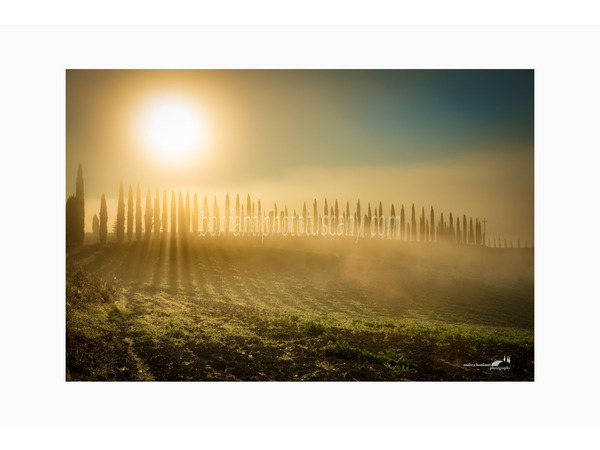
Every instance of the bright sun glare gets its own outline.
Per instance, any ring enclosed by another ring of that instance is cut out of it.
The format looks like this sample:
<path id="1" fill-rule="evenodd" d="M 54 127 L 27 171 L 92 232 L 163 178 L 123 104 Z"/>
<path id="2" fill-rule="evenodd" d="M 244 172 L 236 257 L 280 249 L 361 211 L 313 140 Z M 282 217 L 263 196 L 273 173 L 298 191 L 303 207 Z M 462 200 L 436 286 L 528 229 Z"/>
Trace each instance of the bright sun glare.
<path id="1" fill-rule="evenodd" d="M 180 162 L 188 160 L 200 151 L 205 143 L 206 135 L 205 123 L 199 110 L 192 103 L 179 98 L 166 97 L 152 100 L 143 108 L 138 125 L 138 132 L 146 148 L 164 162 Z"/>

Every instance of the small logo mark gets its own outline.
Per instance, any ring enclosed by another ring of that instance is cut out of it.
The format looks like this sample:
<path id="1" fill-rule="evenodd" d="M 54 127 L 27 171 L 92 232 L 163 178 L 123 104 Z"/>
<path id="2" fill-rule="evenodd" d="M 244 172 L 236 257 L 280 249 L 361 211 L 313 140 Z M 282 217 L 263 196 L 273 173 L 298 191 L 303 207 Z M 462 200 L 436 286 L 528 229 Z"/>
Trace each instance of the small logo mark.
<path id="1" fill-rule="evenodd" d="M 504 359 L 493 362 L 491 368 L 490 366 L 490 370 L 510 370 L 510 356 L 504 356 Z"/>

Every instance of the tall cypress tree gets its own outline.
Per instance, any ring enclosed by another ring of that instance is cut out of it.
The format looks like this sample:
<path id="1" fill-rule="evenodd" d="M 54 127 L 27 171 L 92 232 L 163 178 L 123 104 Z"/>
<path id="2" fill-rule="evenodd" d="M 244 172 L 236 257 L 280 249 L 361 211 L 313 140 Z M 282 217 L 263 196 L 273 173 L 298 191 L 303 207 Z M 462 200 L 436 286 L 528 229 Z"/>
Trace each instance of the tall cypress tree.
<path id="1" fill-rule="evenodd" d="M 150 187 L 148 187 L 147 192 L 144 218 L 145 224 L 145 234 L 146 240 L 149 240 L 151 236 L 152 225 L 153 219 L 153 212 L 151 194 Z"/>
<path id="2" fill-rule="evenodd" d="M 414 203 L 412 204 L 411 221 L 411 225 L 410 232 L 411 230 L 410 236 L 411 240 L 416 240 L 416 225 L 415 210 Z"/>
<path id="3" fill-rule="evenodd" d="M 394 240 L 397 227 L 396 229 L 396 224 L 395 217 L 396 217 L 394 204 L 392 203 L 391 207 L 390 218 L 390 229 L 389 229 L 392 240 L 393 238 Z"/>
<path id="4" fill-rule="evenodd" d="M 67 248 L 77 245 L 77 205 L 77 201 L 74 195 L 68 197 L 66 204 L 66 242 Z"/>
<path id="5" fill-rule="evenodd" d="M 124 199 L 123 182 L 121 181 L 119 189 L 118 207 L 117 214 L 117 222 L 116 227 L 117 235 L 117 239 L 119 243 L 123 242 L 124 238 L 125 226 L 125 206 Z"/>
<path id="6" fill-rule="evenodd" d="M 475 242 L 475 237 L 473 229 L 473 223 L 472 218 L 470 218 L 469 225 L 468 243 L 469 245 L 473 245 Z"/>
<path id="7" fill-rule="evenodd" d="M 337 230 L 337 226 L 339 222 L 339 213 L 338 202 L 336 198 L 335 202 L 334 211 L 335 221 L 334 226 L 336 231 Z"/>
<path id="8" fill-rule="evenodd" d="M 405 213 L 403 204 L 401 205 L 400 220 L 400 226 L 401 238 L 402 240 L 406 240 L 407 236 L 407 226 L 405 218 Z"/>
<path id="9" fill-rule="evenodd" d="M 246 210 L 246 214 L 250 217 L 246 231 L 246 235 L 250 235 L 252 229 L 253 221 L 252 215 L 251 212 L 251 205 L 252 207 L 251 198 L 249 194 L 247 196 Z"/>
<path id="10" fill-rule="evenodd" d="M 217 197 L 215 196 L 214 200 L 213 209 L 213 215 L 216 219 L 215 224 L 215 231 L 217 236 L 219 235 L 220 231 L 220 223 L 219 210 L 217 201 Z"/>
<path id="11" fill-rule="evenodd" d="M 467 244 L 469 243 L 468 240 L 467 222 L 466 215 L 463 215 L 463 244 Z"/>
<path id="12" fill-rule="evenodd" d="M 178 233 L 180 236 L 185 234 L 186 230 L 186 226 L 185 224 L 186 218 L 186 214 L 183 199 L 182 193 L 180 192 L 179 191 L 178 202 L 178 214 L 177 218 L 179 227 L 178 228 Z"/>
<path id="13" fill-rule="evenodd" d="M 431 242 L 435 242 L 435 228 L 434 230 L 435 225 L 434 214 L 434 210 L 432 206 L 431 205 L 430 216 L 430 227 L 431 225 L 430 232 L 430 240 Z"/>
<path id="14" fill-rule="evenodd" d="M 172 191 L 171 202 L 171 228 L 170 228 L 172 236 L 176 236 L 175 235 L 177 231 L 177 207 L 176 202 L 175 195 L 174 191 Z"/>
<path id="15" fill-rule="evenodd" d="M 160 209 L 159 196 L 159 191 L 157 187 L 156 189 L 154 203 L 154 225 L 153 223 L 155 235 L 157 237 L 161 236 L 160 235 L 161 221 Z"/>
<path id="16" fill-rule="evenodd" d="M 419 231 L 420 237 L 420 241 L 422 242 L 426 242 L 427 240 L 426 234 L 425 231 L 425 218 L 424 207 L 422 207 L 422 212 L 420 222 L 420 233 Z"/>
<path id="17" fill-rule="evenodd" d="M 199 231 L 198 226 L 199 221 L 198 218 L 199 215 L 198 210 L 198 203 L 197 194 L 194 194 L 193 210 L 192 215 L 192 229 L 195 236 L 197 236 Z M 238 207 L 239 205 L 239 195 L 238 197 Z"/>
<path id="18" fill-rule="evenodd" d="M 99 232 L 99 219 L 97 215 L 95 214 L 94 214 L 92 222 L 92 229 L 94 237 L 97 237 Z"/>
<path id="19" fill-rule="evenodd" d="M 201 225 L 202 223 L 202 230 L 205 234 L 208 230 L 209 209 L 208 204 L 207 196 L 206 194 L 203 200 L 203 211 L 202 218 L 206 217 L 207 220 L 202 219 Z M 251 213 L 248 209 L 247 214 Z M 248 199 L 250 198 L 248 195 Z"/>
<path id="20" fill-rule="evenodd" d="M 84 240 L 85 232 L 85 212 L 84 189 L 84 184 L 82 174 L 82 167 L 81 162 L 78 166 L 76 185 L 76 192 L 75 196 L 76 202 L 76 239 L 77 245 L 82 245 Z"/>
<path id="21" fill-rule="evenodd" d="M 229 235 L 230 222 L 229 217 L 231 213 L 230 208 L 230 197 L 229 192 L 227 192 L 225 202 L 225 209 L 224 213 L 225 217 L 225 225 L 224 223 L 225 231 L 225 235 Z"/>
<path id="22" fill-rule="evenodd" d="M 106 201 L 104 193 L 101 198 L 100 220 L 99 233 L 99 239 L 102 244 L 105 244 L 107 240 L 107 222 L 108 218 L 107 213 L 107 208 Z"/>
<path id="23" fill-rule="evenodd" d="M 357 234 L 359 229 L 361 218 L 361 209 L 360 200 L 359 198 L 357 202 L 356 215 L 356 225 L 355 229 L 357 230 L 356 232 Z"/>
<path id="24" fill-rule="evenodd" d="M 185 233 L 189 235 L 190 227 L 191 213 L 190 208 L 189 191 L 187 194 L 186 192 L 185 207 Z"/>
<path id="25" fill-rule="evenodd" d="M 259 198 L 257 208 L 257 216 L 259 220 L 258 227 L 259 232 L 263 231 L 262 230 L 262 226 L 263 222 L 262 217 L 262 208 L 261 201 Z M 275 206 L 275 212 L 277 209 L 276 204 Z"/>
<path id="26" fill-rule="evenodd" d="M 142 218 L 141 195 L 141 191 L 139 183 L 137 187 L 136 202 L 136 218 L 135 216 L 136 222 L 135 226 L 136 232 L 136 239 L 140 241 L 142 234 Z"/>
<path id="27" fill-rule="evenodd" d="M 320 232 L 320 222 L 318 212 L 318 207 L 316 198 L 315 197 L 313 204 L 313 210 L 312 227 L 311 231 L 313 234 L 319 232 Z"/>
<path id="28" fill-rule="evenodd" d="M 235 216 L 235 224 L 239 224 L 237 230 L 237 232 L 241 234 L 241 226 L 240 207 L 240 201 L 239 194 L 236 194 L 236 199 Z"/>
<path id="29" fill-rule="evenodd" d="M 127 227 L 127 236 L 130 243 L 133 235 L 134 221 L 134 217 L 133 210 L 134 212 L 133 197 L 132 187 L 130 183 L 128 196 Z"/>
<path id="30" fill-rule="evenodd" d="M 162 220 L 161 220 L 163 236 L 167 236 L 166 235 L 168 231 L 168 212 L 167 195 L 166 190 L 163 190 L 162 209 Z"/>
<path id="31" fill-rule="evenodd" d="M 344 228 L 346 237 L 348 234 L 349 236 L 349 226 L 348 222 L 350 215 L 350 208 L 349 201 L 347 201 L 346 210 L 344 218 Z"/>

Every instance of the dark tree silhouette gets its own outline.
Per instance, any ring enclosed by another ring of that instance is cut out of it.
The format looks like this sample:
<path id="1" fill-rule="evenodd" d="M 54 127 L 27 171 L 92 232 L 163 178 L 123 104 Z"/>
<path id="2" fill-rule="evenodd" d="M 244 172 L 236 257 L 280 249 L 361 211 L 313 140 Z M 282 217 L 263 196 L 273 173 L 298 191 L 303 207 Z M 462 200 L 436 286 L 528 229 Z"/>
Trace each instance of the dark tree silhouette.
<path id="1" fill-rule="evenodd" d="M 152 225 L 153 219 L 153 212 L 151 194 L 150 187 L 148 187 L 146 199 L 145 212 L 144 218 L 145 224 L 145 234 L 146 240 L 149 240 L 151 236 Z"/>
<path id="2" fill-rule="evenodd" d="M 157 187 L 155 194 L 154 205 L 154 224 L 153 224 L 155 236 L 158 237 L 160 236 L 161 221 L 159 197 L 159 191 Z"/>
<path id="3" fill-rule="evenodd" d="M 419 240 L 422 242 L 426 242 L 427 240 L 425 233 L 425 218 L 424 207 L 422 207 L 422 213 L 420 218 L 419 231 Z"/>
<path id="4" fill-rule="evenodd" d="M 170 231 L 174 237 L 177 231 L 177 208 L 175 195 L 174 191 L 172 191 L 171 202 L 171 226 Z"/>
<path id="5" fill-rule="evenodd" d="M 468 244 L 467 226 L 467 222 L 466 215 L 463 215 L 463 244 Z"/>
<path id="6" fill-rule="evenodd" d="M 85 233 L 84 230 L 84 205 L 83 186 L 82 169 L 81 164 L 79 164 L 76 182 L 76 194 L 68 197 L 66 204 L 66 241 L 67 247 L 77 246 L 82 245 Z"/>
<path id="7" fill-rule="evenodd" d="M 208 230 L 208 226 L 209 210 L 207 196 L 206 194 L 203 200 L 203 211 L 202 218 L 206 217 L 206 220 L 202 219 L 201 228 L 203 233 L 206 233 Z M 248 209 L 247 214 L 250 214 L 250 211 Z M 248 197 L 248 201 L 250 199 L 249 195 Z"/>
<path id="8" fill-rule="evenodd" d="M 246 231 L 246 235 L 250 235 L 250 233 L 252 229 L 253 220 L 251 212 L 251 198 L 249 194 L 247 195 L 246 214 L 246 215 L 250 216 L 250 219 L 248 224 L 248 228 Z"/>
<path id="9" fill-rule="evenodd" d="M 400 220 L 400 226 L 401 238 L 402 240 L 406 240 L 408 235 L 407 232 L 407 226 L 405 218 L 405 212 L 403 204 L 401 205 Z"/>
<path id="10" fill-rule="evenodd" d="M 373 214 L 372 216 L 372 211 L 371 206 L 369 201 L 368 205 L 367 214 L 367 226 L 368 236 L 371 236 L 371 225 Z"/>
<path id="11" fill-rule="evenodd" d="M 66 242 L 67 248 L 77 245 L 77 230 L 76 232 L 77 224 L 77 201 L 75 196 L 72 195 L 68 197 L 66 204 Z"/>
<path id="12" fill-rule="evenodd" d="M 132 187 L 130 183 L 128 196 L 127 227 L 127 236 L 130 243 L 133 235 L 134 221 L 134 217 L 133 210 L 134 212 L 133 196 Z"/>
<path id="13" fill-rule="evenodd" d="M 92 222 L 92 229 L 94 237 L 98 237 L 99 229 L 99 219 L 97 215 L 95 214 L 94 214 Z"/>
<path id="14" fill-rule="evenodd" d="M 178 214 L 177 218 L 178 224 L 178 234 L 181 236 L 185 235 L 186 229 L 185 220 L 186 222 L 186 214 L 184 204 L 183 197 L 181 192 L 179 192 L 178 201 Z"/>
<path id="15" fill-rule="evenodd" d="M 303 234 L 305 233 L 308 228 L 307 219 L 307 211 L 306 202 L 304 202 L 303 206 L 302 215 L 303 219 L 302 224 L 303 229 L 302 230 Z"/>
<path id="16" fill-rule="evenodd" d="M 217 201 L 217 197 L 215 196 L 214 200 L 213 209 L 213 214 L 216 219 L 215 222 L 215 230 L 216 235 L 219 235 L 220 231 L 220 217 L 218 205 Z"/>
<path id="17" fill-rule="evenodd" d="M 390 225 L 389 229 L 390 237 L 395 240 L 396 229 L 397 231 L 396 222 L 396 216 L 394 204 L 392 203 L 391 207 L 390 216 Z"/>
<path id="18" fill-rule="evenodd" d="M 136 230 L 136 239 L 140 241 L 142 234 L 142 218 L 141 195 L 141 191 L 139 183 L 137 187 L 136 202 L 136 222 L 135 226 Z"/>
<path id="19" fill-rule="evenodd" d="M 475 242 L 475 237 L 473 229 L 473 223 L 472 218 L 470 218 L 469 225 L 468 243 L 469 245 L 473 245 Z"/>
<path id="20" fill-rule="evenodd" d="M 105 244 L 107 240 L 107 223 L 108 219 L 106 201 L 104 193 L 101 198 L 100 218 L 99 233 L 99 239 L 102 244 Z"/>
<path id="21" fill-rule="evenodd" d="M 235 218 L 235 222 L 233 223 L 239 224 L 238 227 L 240 227 L 240 228 L 237 229 L 238 234 L 241 230 L 240 214 L 240 203 L 239 194 L 236 195 Z"/>
<path id="22" fill-rule="evenodd" d="M 118 204 L 116 224 L 116 229 L 117 239 L 119 243 L 123 242 L 124 238 L 125 230 L 125 205 L 124 200 L 123 181 L 120 182 L 119 193 Z"/>
<path id="23" fill-rule="evenodd" d="M 312 228 L 311 232 L 314 234 L 318 232 L 319 232 L 320 223 L 320 219 L 318 213 L 318 207 L 316 198 L 315 197 L 313 204 Z"/>
<path id="24" fill-rule="evenodd" d="M 486 234 L 485 231 L 485 224 L 486 220 L 484 217 L 484 221 L 482 223 L 482 245 L 485 245 Z M 489 238 L 488 240 L 488 248 L 489 246 Z"/>
<path id="25" fill-rule="evenodd" d="M 426 237 L 429 236 L 430 236 L 429 221 L 430 220 L 426 219 Z"/>
<path id="26" fill-rule="evenodd" d="M 193 210 L 192 215 L 192 229 L 195 236 L 197 236 L 199 231 L 198 225 L 199 221 L 198 204 L 197 194 L 194 194 Z M 238 194 L 237 204 L 238 210 L 239 208 L 239 196 Z"/>
<path id="27" fill-rule="evenodd" d="M 190 204 L 189 193 L 190 192 L 186 193 L 185 204 L 185 233 L 189 235 L 190 227 L 191 215 Z"/>
<path id="28" fill-rule="evenodd" d="M 347 201 L 346 210 L 344 218 L 344 225 L 345 235 L 348 236 L 349 234 L 349 226 L 348 222 L 350 215 L 350 208 L 349 201 Z"/>
<path id="29" fill-rule="evenodd" d="M 339 212 L 338 203 L 337 199 L 335 200 L 334 211 L 333 216 L 335 217 L 334 221 L 334 225 L 336 231 L 337 230 L 337 226 L 339 222 Z"/>
<path id="30" fill-rule="evenodd" d="M 229 193 L 226 194 L 225 203 L 225 208 L 224 212 L 225 218 L 225 222 L 224 226 L 225 230 L 225 235 L 229 235 L 230 221 L 229 217 L 231 213 L 230 208 L 230 197 Z"/>
<path id="31" fill-rule="evenodd" d="M 451 243 L 455 243 L 456 241 L 455 231 L 454 226 L 454 221 L 452 213 L 450 211 L 449 216 L 449 226 L 448 230 L 449 236 L 449 240 Z"/>
<path id="32" fill-rule="evenodd" d="M 412 204 L 411 221 L 411 231 L 410 236 L 411 240 L 416 240 L 416 223 L 415 210 L 414 203 Z"/>
<path id="33" fill-rule="evenodd" d="M 262 216 L 262 208 L 261 201 L 259 198 L 258 203 L 257 211 L 258 211 L 257 215 L 259 219 L 258 228 L 259 232 L 263 231 L 262 230 L 262 228 L 263 220 L 261 220 Z M 275 212 L 277 209 L 276 204 L 275 206 Z"/>
<path id="34" fill-rule="evenodd" d="M 245 213 L 244 206 L 242 203 L 241 208 L 241 221 L 242 219 L 241 226 L 241 233 L 242 237 L 244 235 L 245 219 Z"/>
<path id="35" fill-rule="evenodd" d="M 166 235 L 168 231 L 168 212 L 167 195 L 166 190 L 163 190 L 162 207 L 162 220 L 161 220 L 163 236 L 167 236 Z"/>
<path id="36" fill-rule="evenodd" d="M 76 202 L 76 242 L 78 246 L 83 244 L 85 229 L 84 222 L 85 224 L 85 212 L 84 189 L 84 183 L 82 175 L 82 167 L 81 162 L 78 166 L 76 185 L 76 192 L 75 196 Z"/>
<path id="37" fill-rule="evenodd" d="M 356 212 L 356 216 L 355 221 L 356 219 L 356 225 L 355 229 L 357 230 L 356 233 L 358 233 L 359 228 L 360 224 L 361 214 L 361 210 L 360 199 L 358 199 L 357 204 Z"/>
<path id="38" fill-rule="evenodd" d="M 434 227 L 435 223 L 434 216 L 434 210 L 432 206 L 431 205 L 430 216 L 430 222 L 429 222 L 431 227 L 430 230 L 430 240 L 431 242 L 435 242 L 435 231 Z"/>
<path id="39" fill-rule="evenodd" d="M 457 227 L 456 236 L 457 236 L 456 241 L 458 244 L 462 244 L 463 243 L 462 239 L 462 235 L 460 225 L 460 219 L 458 216 L 456 222 Z"/>

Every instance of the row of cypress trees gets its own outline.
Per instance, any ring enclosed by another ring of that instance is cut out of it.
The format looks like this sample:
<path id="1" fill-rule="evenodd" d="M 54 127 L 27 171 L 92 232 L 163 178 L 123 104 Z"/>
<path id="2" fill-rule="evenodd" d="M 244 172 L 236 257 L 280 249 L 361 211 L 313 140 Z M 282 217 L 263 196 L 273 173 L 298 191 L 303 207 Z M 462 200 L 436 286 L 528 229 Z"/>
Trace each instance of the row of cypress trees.
<path id="1" fill-rule="evenodd" d="M 76 189 L 76 194 L 68 197 L 66 204 L 66 243 L 67 247 L 82 245 L 84 238 L 84 222 L 85 212 L 84 189 L 82 167 L 80 163 L 77 170 Z"/>
<path id="2" fill-rule="evenodd" d="M 129 186 L 126 215 L 123 182 L 120 183 L 117 216 L 113 228 L 119 242 L 125 241 L 125 229 L 128 241 L 132 240 L 135 232 L 135 240 L 150 239 L 153 229 L 156 236 L 167 232 L 180 233 L 217 231 L 226 235 L 232 233 L 236 218 L 248 216 L 262 218 L 268 215 L 272 224 L 275 217 L 279 216 L 274 233 L 296 232 L 301 228 L 300 221 L 283 221 L 284 217 L 291 218 L 286 204 L 280 211 L 275 203 L 272 210 L 268 211 L 263 208 L 260 200 L 254 203 L 248 194 L 245 207 L 240 201 L 240 195 L 236 196 L 233 222 L 225 211 L 231 211 L 230 195 L 226 195 L 224 213 L 221 214 L 217 198 L 215 197 L 211 214 L 209 214 L 208 199 L 205 194 L 202 210 L 206 215 L 206 220 L 200 220 L 197 193 L 193 198 L 193 210 L 190 209 L 190 195 L 186 192 L 185 199 L 180 191 L 177 202 L 175 192 L 171 192 L 170 211 L 170 229 L 167 202 L 167 192 L 163 190 L 162 201 L 163 208 L 161 215 L 159 190 L 156 189 L 153 203 L 149 186 L 146 195 L 144 213 L 142 217 L 142 207 L 141 186 L 137 186 L 135 202 L 132 185 Z M 363 216 L 365 236 L 373 235 L 393 239 L 422 242 L 444 242 L 474 245 L 485 245 L 485 236 L 481 221 L 463 216 L 461 229 L 461 219 L 450 213 L 447 222 L 442 212 L 435 227 L 431 226 L 435 221 L 435 213 L 432 206 L 428 218 L 423 207 L 419 219 L 418 228 L 414 204 L 412 204 L 410 222 L 406 217 L 403 204 L 398 215 L 392 203 L 389 217 L 384 216 L 381 201 L 377 209 L 368 204 L 367 211 Z M 337 198 L 333 206 L 329 207 L 327 199 L 324 200 L 323 213 L 319 213 L 317 199 L 313 200 L 312 220 L 303 222 L 302 226 L 315 231 L 324 218 L 335 229 L 342 222 L 348 225 L 344 229 L 344 235 L 355 235 L 358 223 L 355 218 L 361 217 L 361 204 L 359 199 L 353 216 L 355 221 L 350 227 L 347 219 L 351 217 L 350 202 L 346 203 L 345 211 L 340 212 L 339 204 Z M 237 229 L 243 235 L 261 232 L 261 220 L 255 221 L 242 219 Z M 104 195 L 101 204 L 100 221 L 94 215 L 94 223 L 100 223 L 100 241 L 105 243 L 106 211 Z M 306 201 L 300 214 L 293 210 L 293 217 L 308 217 Z M 370 229 L 372 223 L 377 225 L 377 230 Z"/>
<path id="3" fill-rule="evenodd" d="M 361 216 L 361 203 L 358 199 L 353 217 L 351 216 L 350 203 L 346 201 L 346 208 L 340 212 L 338 199 L 330 208 L 325 198 L 322 213 L 319 213 L 317 199 L 313 200 L 311 220 L 302 220 L 302 228 L 315 231 L 325 218 L 334 231 L 343 221 L 345 235 L 355 235 L 359 216 L 364 220 L 364 235 L 419 242 L 442 242 L 473 245 L 486 245 L 485 231 L 479 218 L 456 217 L 450 212 L 446 221 L 442 212 L 437 223 L 433 206 L 426 217 L 424 206 L 420 214 L 418 226 L 414 203 L 411 207 L 410 222 L 406 216 L 404 205 L 396 212 L 395 205 L 391 204 L 390 215 L 379 223 L 379 218 L 384 218 L 382 202 L 374 209 L 368 202 L 367 211 Z M 198 197 L 195 193 L 193 199 L 193 209 L 190 209 L 190 197 L 188 192 L 184 198 L 180 191 L 176 202 L 175 192 L 171 192 L 170 211 L 170 222 L 167 205 L 167 192 L 163 190 L 161 215 L 159 190 L 156 189 L 153 203 L 149 186 L 146 195 L 144 213 L 142 217 L 142 205 L 141 188 L 138 183 L 134 202 L 133 187 L 129 185 L 127 205 L 125 202 L 123 184 L 120 182 L 117 214 L 113 229 L 119 242 L 131 241 L 135 235 L 135 240 L 150 239 L 153 229 L 155 236 L 168 232 L 181 234 L 214 231 L 228 235 L 232 232 L 236 219 L 232 222 L 227 211 L 231 211 L 230 195 L 226 195 L 224 213 L 221 214 L 216 196 L 213 204 L 212 215 L 208 214 L 208 198 L 204 196 L 202 211 L 206 213 L 206 218 L 199 219 Z M 84 194 L 82 168 L 79 163 L 76 184 L 76 193 L 67 199 L 66 212 L 67 246 L 82 245 L 84 235 Z M 263 208 L 260 199 L 255 203 L 248 194 L 245 207 L 237 194 L 235 202 L 235 217 L 270 217 L 270 223 L 277 224 L 274 233 L 300 231 L 301 221 L 283 221 L 284 216 L 290 218 L 287 206 L 279 210 L 276 202 L 270 212 Z M 107 241 L 108 229 L 108 215 L 105 195 L 102 195 L 99 218 L 95 213 L 92 222 L 92 230 L 102 244 Z M 243 236 L 262 231 L 262 221 L 242 220 L 237 226 Z M 305 201 L 300 215 L 293 209 L 293 216 L 307 218 L 309 214 Z M 348 226 L 350 217 L 354 218 L 353 226 Z M 498 247 L 502 247 L 502 240 L 498 240 Z M 371 230 L 372 222 L 378 229 Z M 487 245 L 492 246 L 488 238 Z M 507 240 L 503 245 L 507 249 Z M 272 220 L 279 216 L 279 221 Z"/>

